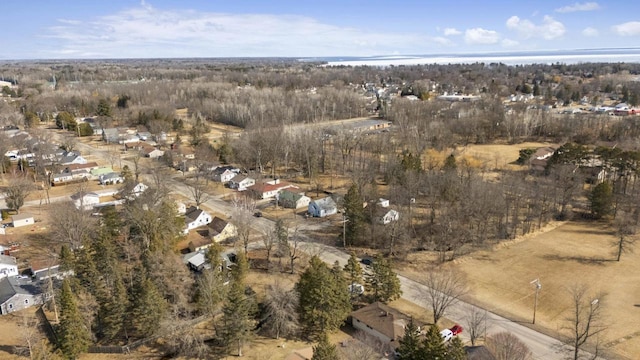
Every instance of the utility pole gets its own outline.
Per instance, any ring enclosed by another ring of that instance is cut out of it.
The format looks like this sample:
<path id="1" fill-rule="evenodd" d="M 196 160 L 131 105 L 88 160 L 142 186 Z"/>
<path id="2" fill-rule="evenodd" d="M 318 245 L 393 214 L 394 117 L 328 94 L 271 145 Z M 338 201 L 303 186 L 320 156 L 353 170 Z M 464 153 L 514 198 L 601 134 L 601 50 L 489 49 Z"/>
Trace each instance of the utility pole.
<path id="1" fill-rule="evenodd" d="M 536 318 L 536 314 L 538 299 L 538 295 L 541 288 L 542 287 L 540 282 L 539 279 L 536 279 L 532 281 L 531 280 L 530 284 L 534 284 L 535 286 L 534 308 L 533 313 L 533 317 L 532 324 L 535 324 Z"/>
<path id="2" fill-rule="evenodd" d="M 343 222 L 342 220 L 343 226 L 343 248 L 346 248 L 346 222 L 350 221 L 347 218 L 346 220 L 346 215 L 343 209 L 343 215 L 342 213 L 343 218 Z"/>

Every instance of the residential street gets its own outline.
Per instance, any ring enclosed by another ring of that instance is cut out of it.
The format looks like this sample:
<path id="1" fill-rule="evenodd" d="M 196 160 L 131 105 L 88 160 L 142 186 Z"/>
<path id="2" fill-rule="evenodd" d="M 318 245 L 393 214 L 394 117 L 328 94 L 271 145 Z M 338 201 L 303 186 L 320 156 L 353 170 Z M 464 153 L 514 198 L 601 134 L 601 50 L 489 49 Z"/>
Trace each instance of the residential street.
<path id="1" fill-rule="evenodd" d="M 490 334 L 505 331 L 515 335 L 529 347 L 533 354 L 533 359 L 548 360 L 557 360 L 566 359 L 572 352 L 572 348 L 551 337 L 487 311 L 487 333 Z M 301 250 L 313 254 L 318 254 L 326 263 L 333 264 L 336 260 L 343 266 L 349 258 L 348 254 L 339 249 L 316 242 L 303 234 L 303 240 L 300 244 Z M 403 298 L 427 309 L 428 305 L 425 300 L 426 286 L 400 275 L 403 294 Z M 466 327 L 464 319 L 473 305 L 463 302 L 459 302 L 448 310 L 446 317 Z M 212 196 L 203 204 L 214 211 L 224 214 L 233 214 L 233 206 L 222 200 L 220 196 Z M 84 154 L 89 154 L 99 158 L 104 162 L 108 162 L 108 152 L 79 142 L 77 147 Z M 174 178 L 165 178 L 170 190 L 190 199 L 191 195 L 186 185 Z M 254 230 L 262 232 L 272 229 L 273 221 L 263 217 L 254 219 L 253 224 Z M 122 164 L 127 164 L 133 170 L 133 163 L 122 159 Z M 461 335 L 464 340 L 468 340 L 467 335 L 464 331 Z M 57 198 L 51 198 L 52 202 L 62 200 Z M 301 224 L 301 229 L 305 230 L 304 220 Z M 260 247 L 257 243 L 253 246 Z"/>

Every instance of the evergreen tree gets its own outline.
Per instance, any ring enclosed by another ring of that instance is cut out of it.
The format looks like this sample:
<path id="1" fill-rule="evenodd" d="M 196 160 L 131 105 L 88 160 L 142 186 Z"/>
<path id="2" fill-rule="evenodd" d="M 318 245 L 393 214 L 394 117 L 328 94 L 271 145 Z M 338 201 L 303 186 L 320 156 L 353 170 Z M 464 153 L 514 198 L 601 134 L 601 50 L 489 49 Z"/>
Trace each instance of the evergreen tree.
<path id="1" fill-rule="evenodd" d="M 59 268 L 60 272 L 65 272 L 74 269 L 74 265 L 75 261 L 73 252 L 70 249 L 66 244 L 63 244 L 61 248 L 59 258 L 60 260 L 60 264 Z"/>
<path id="2" fill-rule="evenodd" d="M 145 270 L 140 270 L 134 286 L 135 290 L 133 296 L 132 307 L 129 318 L 131 321 L 132 328 L 136 331 L 138 336 L 143 337 L 149 336 L 155 333 L 159 327 L 160 323 L 166 314 L 167 306 L 166 300 L 162 297 L 157 287 L 146 275 Z"/>
<path id="3" fill-rule="evenodd" d="M 100 99 L 97 108 L 97 115 L 100 116 L 111 117 L 111 105 L 110 105 L 108 100 L 106 99 Z"/>
<path id="4" fill-rule="evenodd" d="M 456 335 L 449 343 L 446 350 L 446 355 L 445 360 L 467 360 L 467 355 L 464 346 L 461 339 Z"/>
<path id="5" fill-rule="evenodd" d="M 337 349 L 335 345 L 329 342 L 327 334 L 323 332 L 320 336 L 319 341 L 317 345 L 313 347 L 313 355 L 312 360 L 339 360 Z"/>
<path id="6" fill-rule="evenodd" d="M 422 360 L 420 351 L 421 345 L 418 330 L 412 318 L 405 328 L 404 336 L 399 340 L 399 346 L 397 351 L 401 359 L 406 360 Z"/>
<path id="7" fill-rule="evenodd" d="M 607 182 L 603 182 L 595 186 L 591 193 L 589 198 L 591 205 L 591 212 L 594 217 L 598 219 L 608 215 L 612 213 L 613 207 L 613 190 L 611 184 Z"/>
<path id="8" fill-rule="evenodd" d="M 434 324 L 435 325 L 430 326 L 427 332 L 423 341 L 423 345 L 421 349 L 422 359 L 444 360 L 446 357 L 446 348 L 438 326 Z"/>
<path id="9" fill-rule="evenodd" d="M 310 337 L 324 332 L 337 330 L 346 318 L 351 310 L 349 294 L 346 281 L 343 279 L 338 279 L 327 265 L 316 256 L 312 257 L 306 270 L 302 273 L 296 286 L 296 290 L 299 295 L 299 305 L 300 321 Z"/>
<path id="10" fill-rule="evenodd" d="M 392 301 L 400 297 L 402 293 L 401 289 L 401 285 L 396 273 L 393 270 L 389 261 L 378 254 L 371 266 L 372 268 L 372 273 L 368 278 L 368 283 L 373 293 L 375 301 L 387 302 Z"/>
<path id="11" fill-rule="evenodd" d="M 222 320 L 223 324 L 221 333 L 223 342 L 229 347 L 237 346 L 237 350 L 238 356 L 242 356 L 243 345 L 251 338 L 254 325 L 254 321 L 252 317 L 255 309 L 255 304 L 252 297 L 247 296 L 244 281 L 247 269 L 247 263 L 243 253 L 239 253 L 237 265 L 232 272 L 232 280 L 223 309 L 223 316 Z"/>
<path id="12" fill-rule="evenodd" d="M 454 154 L 450 154 L 445 160 L 443 167 L 443 170 L 448 171 L 452 171 L 456 170 L 457 166 L 456 161 Z"/>
<path id="13" fill-rule="evenodd" d="M 363 206 L 363 199 L 358 187 L 355 183 L 352 184 L 344 198 L 344 213 L 347 221 L 345 225 L 345 237 L 346 245 L 352 245 L 359 244 L 361 241 L 365 230 L 364 226 L 365 222 L 365 214 Z"/>
<path id="14" fill-rule="evenodd" d="M 347 262 L 344 267 L 344 271 L 346 272 L 347 276 L 347 281 L 349 285 L 360 284 L 362 283 L 363 270 L 354 253 L 352 252 Z M 352 285 L 350 294 L 352 298 L 358 295 L 354 293 L 355 290 Z"/>
<path id="15" fill-rule="evenodd" d="M 121 332 L 124 328 L 128 303 L 127 291 L 121 277 L 117 277 L 112 290 L 105 302 L 101 304 L 100 315 L 102 326 L 102 333 L 106 339 L 111 340 L 115 339 Z"/>
<path id="16" fill-rule="evenodd" d="M 75 359 L 81 353 L 86 351 L 91 343 L 91 334 L 89 329 L 85 326 L 83 318 L 78 309 L 77 303 L 68 280 L 64 280 L 60 297 L 60 321 L 58 329 L 58 333 L 59 347 L 67 359 Z"/>

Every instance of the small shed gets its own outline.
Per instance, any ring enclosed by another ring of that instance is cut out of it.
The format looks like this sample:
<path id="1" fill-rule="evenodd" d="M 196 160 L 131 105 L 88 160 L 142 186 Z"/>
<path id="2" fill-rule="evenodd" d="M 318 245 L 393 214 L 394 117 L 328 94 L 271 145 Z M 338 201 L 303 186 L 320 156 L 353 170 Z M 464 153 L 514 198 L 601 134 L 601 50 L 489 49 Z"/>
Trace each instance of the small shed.
<path id="1" fill-rule="evenodd" d="M 13 215 L 12 218 L 12 223 L 14 228 L 31 225 L 35 224 L 34 223 L 34 219 L 32 215 L 24 213 L 25 214 L 21 214 Z"/>

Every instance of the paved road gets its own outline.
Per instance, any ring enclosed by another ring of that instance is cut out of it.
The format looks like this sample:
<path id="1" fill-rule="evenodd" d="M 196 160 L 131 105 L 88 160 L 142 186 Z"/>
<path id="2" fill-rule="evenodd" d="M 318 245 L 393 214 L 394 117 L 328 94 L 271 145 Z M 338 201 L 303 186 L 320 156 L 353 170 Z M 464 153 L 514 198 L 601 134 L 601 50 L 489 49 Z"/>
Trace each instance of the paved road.
<path id="1" fill-rule="evenodd" d="M 487 311 L 487 335 L 505 331 L 515 335 L 529 347 L 533 355 L 533 359 L 546 360 L 562 360 L 572 353 L 572 349 L 558 340 L 527 327 Z M 308 237 L 304 236 L 300 246 L 301 250 L 313 254 L 317 254 L 326 262 L 332 264 L 337 261 L 343 266 L 350 256 L 337 248 L 319 243 Z M 426 286 L 403 276 L 399 276 L 402 286 L 403 298 L 416 304 L 426 309 L 430 308 L 425 299 Z M 461 324 L 465 323 L 464 318 L 474 306 L 468 303 L 460 301 L 448 309 L 447 318 Z M 234 209 L 232 205 L 222 200 L 220 196 L 213 196 L 203 204 L 216 212 L 227 214 L 232 214 Z M 173 178 L 168 178 L 167 183 L 172 190 L 188 198 L 192 196 L 185 184 Z M 107 151 L 94 148 L 88 145 L 79 143 L 78 148 L 84 152 L 89 153 L 106 161 L 109 156 Z M 274 222 L 266 218 L 255 218 L 252 224 L 255 230 L 263 232 L 272 228 Z M 123 160 L 122 163 L 133 169 L 133 163 Z M 303 231 L 305 221 L 301 221 Z"/>

